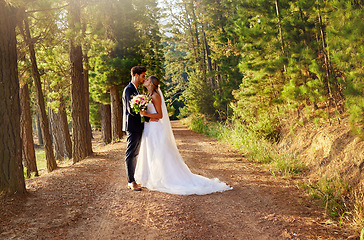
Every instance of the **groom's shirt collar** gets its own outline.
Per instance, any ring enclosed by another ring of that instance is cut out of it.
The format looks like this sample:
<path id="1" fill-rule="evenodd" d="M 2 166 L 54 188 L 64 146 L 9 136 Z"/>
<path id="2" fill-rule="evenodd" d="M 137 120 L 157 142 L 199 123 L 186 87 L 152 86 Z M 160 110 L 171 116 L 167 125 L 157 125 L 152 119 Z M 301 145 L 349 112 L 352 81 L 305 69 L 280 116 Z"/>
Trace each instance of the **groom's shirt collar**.
<path id="1" fill-rule="evenodd" d="M 131 81 L 132 84 L 135 88 L 138 94 L 139 94 L 138 90 L 134 83 L 132 82 Z"/>

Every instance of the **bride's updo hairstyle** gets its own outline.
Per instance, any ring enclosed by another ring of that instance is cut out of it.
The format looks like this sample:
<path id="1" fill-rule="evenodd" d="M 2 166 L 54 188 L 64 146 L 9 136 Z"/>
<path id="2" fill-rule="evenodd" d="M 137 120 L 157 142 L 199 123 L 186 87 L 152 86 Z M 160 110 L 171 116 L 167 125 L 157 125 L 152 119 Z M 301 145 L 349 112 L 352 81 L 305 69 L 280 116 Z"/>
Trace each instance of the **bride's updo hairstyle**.
<path id="1" fill-rule="evenodd" d="M 147 78 L 150 79 L 152 83 L 154 88 L 153 89 L 153 93 L 155 90 L 156 92 L 159 86 L 160 82 L 159 78 L 155 77 L 157 76 L 152 75 Z"/>

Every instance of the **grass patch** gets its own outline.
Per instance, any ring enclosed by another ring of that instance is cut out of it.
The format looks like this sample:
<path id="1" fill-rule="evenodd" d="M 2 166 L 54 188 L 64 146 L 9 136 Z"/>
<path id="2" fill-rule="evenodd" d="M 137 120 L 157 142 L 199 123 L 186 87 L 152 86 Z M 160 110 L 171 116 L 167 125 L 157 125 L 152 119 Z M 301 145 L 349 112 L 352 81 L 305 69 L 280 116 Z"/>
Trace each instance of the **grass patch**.
<path id="1" fill-rule="evenodd" d="M 44 149 L 36 149 L 35 154 L 36 154 L 36 158 L 37 166 L 38 170 L 43 169 L 47 168 L 46 167 L 46 158 Z"/>
<path id="2" fill-rule="evenodd" d="M 38 171 L 42 169 L 46 169 L 47 164 L 46 159 L 45 153 L 44 149 L 35 149 L 35 154 L 37 167 Z M 24 167 L 24 175 L 25 179 L 28 179 L 26 172 L 27 172 L 27 169 L 28 168 Z M 35 174 L 36 173 L 31 173 L 31 177 L 29 178 L 33 178 Z"/>
<path id="3" fill-rule="evenodd" d="M 275 167 L 276 171 L 282 173 L 282 175 L 287 176 L 291 174 L 295 174 L 303 171 L 304 169 L 299 163 L 299 161 L 291 155 L 287 154 L 281 154 L 276 150 L 271 142 L 261 137 L 255 132 L 247 129 L 245 125 L 239 122 L 229 123 L 209 122 L 202 116 L 192 116 L 182 120 L 182 123 L 189 126 L 192 130 L 205 135 L 216 138 L 227 143 L 240 152 L 250 160 L 255 162 L 269 164 Z"/>
<path id="4" fill-rule="evenodd" d="M 354 207 L 352 215 L 354 228 L 361 232 L 361 240 L 364 240 L 364 190 L 362 185 L 361 187 L 360 187 L 354 191 L 353 195 L 354 197 Z"/>
<path id="5" fill-rule="evenodd" d="M 318 199 L 332 218 L 336 218 L 340 217 L 340 223 L 343 217 L 347 217 L 352 214 L 346 211 L 349 205 L 348 200 L 345 196 L 349 191 L 349 185 L 343 182 L 341 178 L 339 177 L 329 179 L 326 177 L 324 177 L 315 182 L 308 181 L 300 186 L 310 195 L 312 199 Z"/>
<path id="6" fill-rule="evenodd" d="M 279 154 L 276 155 L 274 162 L 276 169 L 277 169 L 284 175 L 282 176 L 296 175 L 303 172 L 307 171 L 308 169 L 301 164 L 297 158 L 292 155 L 279 153 Z"/>
<path id="7" fill-rule="evenodd" d="M 218 123 L 208 122 L 204 116 L 200 115 L 196 116 L 182 119 L 181 122 L 186 125 L 192 130 L 198 133 L 203 134 L 207 136 L 218 138 L 220 138 L 220 125 L 222 125 Z"/>
<path id="8" fill-rule="evenodd" d="M 208 136 L 216 138 L 227 143 L 240 152 L 250 161 L 273 165 L 272 174 L 275 176 L 278 170 L 282 176 L 287 176 L 299 174 L 310 170 L 306 166 L 301 165 L 299 159 L 295 158 L 293 154 L 289 154 L 278 152 L 273 143 L 269 141 L 253 129 L 249 129 L 242 123 L 238 121 L 233 123 L 213 123 L 208 121 L 202 117 L 191 116 L 186 119 L 182 119 L 182 123 L 189 126 L 193 130 Z M 356 187 L 355 191 L 338 176 L 329 178 L 325 177 L 313 182 L 308 180 L 300 185 L 308 194 L 311 198 L 319 201 L 333 220 L 337 220 L 341 227 L 344 221 L 351 224 L 361 235 L 361 240 L 364 240 L 364 186 L 361 188 Z M 290 133 L 293 134 L 293 128 Z"/>
<path id="9" fill-rule="evenodd" d="M 262 140 L 264 139 L 259 139 L 257 135 L 253 132 L 247 130 L 243 124 L 237 122 L 230 125 L 220 126 L 220 130 L 222 133 L 221 140 L 228 143 L 238 150 L 242 152 L 246 157 L 255 162 L 264 163 L 271 163 L 275 159 L 275 154 L 272 150 L 272 145 L 267 141 Z"/>

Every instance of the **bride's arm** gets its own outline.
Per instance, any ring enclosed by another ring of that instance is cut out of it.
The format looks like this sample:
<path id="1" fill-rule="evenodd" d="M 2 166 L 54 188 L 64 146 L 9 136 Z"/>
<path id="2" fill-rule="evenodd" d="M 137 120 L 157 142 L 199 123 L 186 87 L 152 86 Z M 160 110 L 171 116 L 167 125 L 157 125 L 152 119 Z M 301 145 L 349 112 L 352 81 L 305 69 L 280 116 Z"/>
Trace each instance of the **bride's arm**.
<path id="1" fill-rule="evenodd" d="M 161 96 L 158 94 L 153 94 L 152 97 L 152 102 L 154 106 L 157 113 L 150 113 L 146 112 L 143 110 L 139 113 L 144 116 L 156 119 L 160 119 L 164 117 L 163 116 L 161 104 Z"/>

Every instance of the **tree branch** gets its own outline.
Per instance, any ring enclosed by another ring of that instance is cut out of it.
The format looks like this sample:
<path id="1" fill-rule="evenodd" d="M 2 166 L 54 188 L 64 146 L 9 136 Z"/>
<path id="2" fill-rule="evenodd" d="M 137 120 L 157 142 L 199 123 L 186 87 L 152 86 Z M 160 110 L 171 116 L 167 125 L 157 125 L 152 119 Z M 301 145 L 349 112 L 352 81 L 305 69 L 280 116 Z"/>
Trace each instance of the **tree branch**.
<path id="1" fill-rule="evenodd" d="M 33 10 L 29 11 L 25 10 L 25 12 L 26 14 L 38 12 L 50 11 L 55 10 L 59 10 L 67 7 L 71 4 L 67 4 L 65 5 L 60 7 L 54 8 L 45 9 Z"/>

